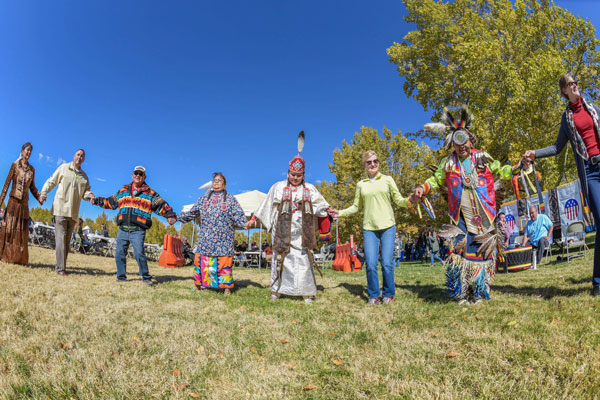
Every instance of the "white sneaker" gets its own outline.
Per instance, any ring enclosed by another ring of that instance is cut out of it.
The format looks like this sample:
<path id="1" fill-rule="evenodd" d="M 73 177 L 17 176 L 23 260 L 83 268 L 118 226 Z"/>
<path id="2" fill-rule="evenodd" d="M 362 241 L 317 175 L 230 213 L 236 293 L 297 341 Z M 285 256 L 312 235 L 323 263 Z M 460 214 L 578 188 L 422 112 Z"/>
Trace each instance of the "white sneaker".
<path id="1" fill-rule="evenodd" d="M 304 300 L 305 303 L 308 304 L 312 304 L 313 302 L 313 301 L 312 297 L 305 297 Z"/>
<path id="2" fill-rule="evenodd" d="M 459 301 L 458 304 L 459 305 L 468 305 L 470 304 L 469 300 L 465 299 L 463 299 Z"/>
<path id="3" fill-rule="evenodd" d="M 271 300 L 274 301 L 278 300 L 279 298 L 279 296 L 275 294 L 271 294 Z"/>

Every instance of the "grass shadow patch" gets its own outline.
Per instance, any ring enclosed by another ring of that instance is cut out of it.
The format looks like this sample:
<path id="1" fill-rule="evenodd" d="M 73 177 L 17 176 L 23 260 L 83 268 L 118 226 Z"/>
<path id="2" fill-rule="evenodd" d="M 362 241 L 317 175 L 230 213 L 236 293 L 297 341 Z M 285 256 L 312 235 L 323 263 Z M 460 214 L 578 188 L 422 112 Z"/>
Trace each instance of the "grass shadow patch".
<path id="1" fill-rule="evenodd" d="M 553 286 L 539 287 L 541 286 L 522 286 L 518 287 L 513 285 L 491 285 L 492 292 L 494 291 L 506 294 L 525 296 L 529 297 L 534 296 L 540 297 L 546 300 L 556 297 L 570 297 L 579 295 L 588 292 L 589 288 L 561 288 Z"/>
<path id="2" fill-rule="evenodd" d="M 414 284 L 416 285 L 396 285 L 396 288 L 409 291 L 414 293 L 425 302 L 432 303 L 447 303 L 451 301 L 447 294 L 447 290 L 444 288 L 437 285 L 425 284 L 427 285 Z"/>
<path id="3" fill-rule="evenodd" d="M 337 288 L 341 287 L 345 289 L 351 294 L 355 296 L 359 296 L 362 299 L 366 301 L 368 298 L 367 288 L 362 284 L 354 284 L 346 282 L 342 282 L 333 288 Z"/>

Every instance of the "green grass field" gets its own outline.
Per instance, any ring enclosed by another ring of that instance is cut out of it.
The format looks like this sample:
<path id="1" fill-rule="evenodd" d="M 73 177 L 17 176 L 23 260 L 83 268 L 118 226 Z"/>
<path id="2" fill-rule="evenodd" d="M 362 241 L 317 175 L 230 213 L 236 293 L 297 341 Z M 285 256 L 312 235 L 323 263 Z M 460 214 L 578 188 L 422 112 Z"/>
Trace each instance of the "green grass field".
<path id="1" fill-rule="evenodd" d="M 230 297 L 211 291 L 193 291 L 192 268 L 164 269 L 151 262 L 150 269 L 160 284 L 150 288 L 141 283 L 134 260 L 128 260 L 129 283 L 116 283 L 113 259 L 71 254 L 68 263 L 69 277 L 58 277 L 51 269 L 55 255 L 52 250 L 30 247 L 32 268 L 0 263 L 1 270 L 0 396 L 7 399 L 245 399 L 304 398 L 327 399 L 376 399 L 399 398 L 474 399 L 489 398 L 522 399 L 597 398 L 600 391 L 600 330 L 598 322 L 600 299 L 590 297 L 592 254 L 569 263 L 543 264 L 538 270 L 496 275 L 492 288 L 492 300 L 481 305 L 461 306 L 446 300 L 442 265 L 403 264 L 396 271 L 397 298 L 393 305 L 366 306 L 366 278 L 364 273 L 345 274 L 327 270 L 323 279 L 317 277 L 320 291 L 313 306 L 292 298 L 269 301 L 269 272 L 239 268 L 234 270 L 237 288 Z"/>

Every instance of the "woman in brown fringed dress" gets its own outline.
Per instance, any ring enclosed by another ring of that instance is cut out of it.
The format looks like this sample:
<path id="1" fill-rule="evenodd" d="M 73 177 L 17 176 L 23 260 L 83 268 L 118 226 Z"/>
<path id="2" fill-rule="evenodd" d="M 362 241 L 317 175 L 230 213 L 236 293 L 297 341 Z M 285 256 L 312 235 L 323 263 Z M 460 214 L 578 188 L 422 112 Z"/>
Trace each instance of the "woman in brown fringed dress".
<path id="1" fill-rule="evenodd" d="M 40 195 L 35 185 L 35 169 L 28 162 L 32 149 L 31 143 L 27 142 L 22 146 L 20 158 L 12 164 L 4 186 L 0 195 L 0 205 L 4 202 L 9 186 L 12 181 L 12 186 L 4 215 L 2 226 L 0 230 L 0 259 L 5 262 L 26 265 L 28 264 L 28 238 L 29 212 L 28 203 L 30 191 L 37 200 L 42 204 L 44 199 Z"/>

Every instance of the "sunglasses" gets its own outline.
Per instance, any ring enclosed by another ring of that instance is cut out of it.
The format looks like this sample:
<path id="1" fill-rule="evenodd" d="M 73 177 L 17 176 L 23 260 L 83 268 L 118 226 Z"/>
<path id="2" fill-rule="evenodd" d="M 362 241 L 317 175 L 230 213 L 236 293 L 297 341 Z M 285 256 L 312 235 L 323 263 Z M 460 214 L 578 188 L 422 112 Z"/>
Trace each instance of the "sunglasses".
<path id="1" fill-rule="evenodd" d="M 137 176 L 144 176 L 144 173 L 140 171 L 135 171 L 133 174 Z"/>
<path id="2" fill-rule="evenodd" d="M 380 160 L 376 159 L 374 160 L 365 161 L 365 164 L 368 165 L 378 165 Z"/>
<path id="3" fill-rule="evenodd" d="M 576 81 L 572 81 L 566 84 L 568 85 L 566 86 L 570 87 L 577 86 L 578 84 L 578 82 Z"/>

